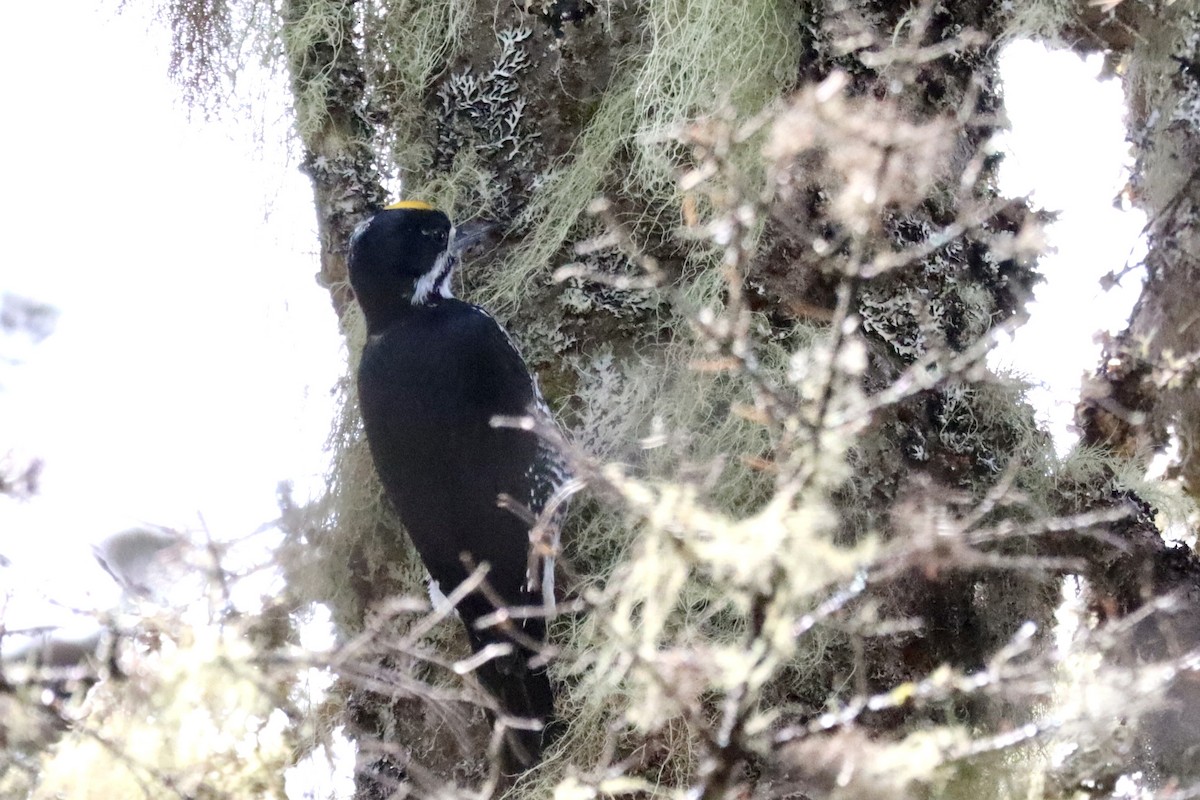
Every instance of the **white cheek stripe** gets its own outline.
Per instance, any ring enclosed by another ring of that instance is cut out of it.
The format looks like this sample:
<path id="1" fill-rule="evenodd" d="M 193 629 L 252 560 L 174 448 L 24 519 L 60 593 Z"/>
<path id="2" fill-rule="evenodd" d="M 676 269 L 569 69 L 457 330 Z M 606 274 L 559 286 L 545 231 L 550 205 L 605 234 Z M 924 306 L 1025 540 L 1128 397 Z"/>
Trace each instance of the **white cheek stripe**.
<path id="1" fill-rule="evenodd" d="M 367 218 L 361 222 L 356 226 L 349 239 L 349 249 L 353 249 L 356 242 L 367 230 L 370 226 L 373 218 Z"/>
<path id="2" fill-rule="evenodd" d="M 426 304 L 435 293 L 440 297 L 447 298 L 453 297 L 450 286 L 450 278 L 456 265 L 454 257 L 450 255 L 448 251 L 444 251 L 438 255 L 433 268 L 420 277 L 415 285 L 411 302 L 414 306 Z"/>

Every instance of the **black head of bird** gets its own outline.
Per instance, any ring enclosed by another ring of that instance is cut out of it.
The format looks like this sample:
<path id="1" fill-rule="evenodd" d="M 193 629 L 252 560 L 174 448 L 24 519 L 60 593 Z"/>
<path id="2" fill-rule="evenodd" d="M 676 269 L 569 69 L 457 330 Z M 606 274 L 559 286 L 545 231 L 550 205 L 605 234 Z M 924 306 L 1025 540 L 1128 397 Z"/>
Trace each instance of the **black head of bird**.
<path id="1" fill-rule="evenodd" d="M 350 240 L 349 265 L 350 280 L 367 319 L 369 329 L 376 330 L 393 319 L 399 307 L 425 304 L 452 296 L 450 283 L 463 253 L 486 237 L 495 226 L 475 220 L 456 228 L 445 213 L 422 201 L 401 201 L 384 208 L 358 226 Z"/>

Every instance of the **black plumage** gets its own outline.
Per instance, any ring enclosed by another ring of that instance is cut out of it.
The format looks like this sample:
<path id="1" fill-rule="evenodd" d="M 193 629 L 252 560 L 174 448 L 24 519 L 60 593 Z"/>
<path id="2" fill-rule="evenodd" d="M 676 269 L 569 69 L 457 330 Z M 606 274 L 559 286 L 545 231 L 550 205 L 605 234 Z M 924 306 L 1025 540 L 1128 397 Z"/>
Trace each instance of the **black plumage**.
<path id="1" fill-rule="evenodd" d="M 497 503 L 505 494 L 539 514 L 566 474 L 554 452 L 531 432 L 492 424 L 496 416 L 522 416 L 546 411 L 535 380 L 504 329 L 482 308 L 451 297 L 449 283 L 466 237 L 457 234 L 445 213 L 411 200 L 382 210 L 358 228 L 351 240 L 349 258 L 350 279 L 367 321 L 368 337 L 358 374 L 359 399 L 368 442 L 379 477 L 433 580 L 447 595 L 469 575 L 468 563 L 488 563 L 487 582 L 508 606 L 533 606 L 544 602 L 528 572 L 530 543 L 528 522 Z M 495 642 L 511 645 L 512 654 L 485 662 L 476 673 L 504 713 L 549 724 L 553 715 L 553 694 L 544 667 L 530 667 L 531 649 L 495 628 L 476 630 L 475 621 L 497 609 L 482 593 L 473 591 L 456 606 L 475 652 Z M 539 732 L 510 731 L 503 751 L 506 770 L 525 769 L 539 760 L 544 736 Z M 537 617 L 516 622 L 523 637 L 539 642 L 545 639 L 545 621 Z"/>

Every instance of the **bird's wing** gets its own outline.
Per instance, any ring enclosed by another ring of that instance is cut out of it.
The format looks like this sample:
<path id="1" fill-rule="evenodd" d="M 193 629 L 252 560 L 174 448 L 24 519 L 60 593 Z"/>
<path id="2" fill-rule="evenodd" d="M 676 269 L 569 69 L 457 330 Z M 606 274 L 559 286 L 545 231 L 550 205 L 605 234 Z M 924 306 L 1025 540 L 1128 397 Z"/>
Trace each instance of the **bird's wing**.
<path id="1" fill-rule="evenodd" d="M 566 514 L 568 505 L 564 498 L 556 497 L 573 478 L 567 460 L 557 447 L 539 435 L 534 461 L 529 466 L 527 475 L 530 491 L 528 497 L 518 498 L 538 519 L 553 502 L 555 508 L 544 526 L 539 526 L 548 541 L 531 542 L 530 566 L 527 571 L 528 589 L 541 592 L 544 605 L 552 609 L 554 605 L 554 569 L 555 555 L 559 552 L 561 527 Z M 484 309 L 478 306 L 472 307 L 489 321 L 502 336 L 506 358 L 512 360 L 528 376 L 532 400 L 525 413 L 534 418 L 538 425 L 557 425 L 542 394 L 536 377 L 525 363 L 516 344 L 506 330 Z"/>

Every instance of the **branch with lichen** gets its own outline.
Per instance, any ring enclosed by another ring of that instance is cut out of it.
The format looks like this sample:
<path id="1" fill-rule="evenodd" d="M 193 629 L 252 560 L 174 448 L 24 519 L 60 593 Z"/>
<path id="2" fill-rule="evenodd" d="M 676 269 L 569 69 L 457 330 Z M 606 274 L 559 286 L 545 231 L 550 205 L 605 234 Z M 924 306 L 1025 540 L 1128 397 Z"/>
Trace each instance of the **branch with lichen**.
<path id="1" fill-rule="evenodd" d="M 345 245 L 355 225 L 371 210 L 382 206 L 386 199 L 375 154 L 371 144 L 374 125 L 366 92 L 366 78 L 360 60 L 360 45 L 355 35 L 360 3 L 356 0 L 286 0 L 282 10 L 282 35 L 291 82 L 297 131 L 304 148 L 303 168 L 312 181 L 321 248 L 319 281 L 330 290 L 337 315 L 342 317 L 351 299 L 345 261 Z"/>

